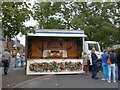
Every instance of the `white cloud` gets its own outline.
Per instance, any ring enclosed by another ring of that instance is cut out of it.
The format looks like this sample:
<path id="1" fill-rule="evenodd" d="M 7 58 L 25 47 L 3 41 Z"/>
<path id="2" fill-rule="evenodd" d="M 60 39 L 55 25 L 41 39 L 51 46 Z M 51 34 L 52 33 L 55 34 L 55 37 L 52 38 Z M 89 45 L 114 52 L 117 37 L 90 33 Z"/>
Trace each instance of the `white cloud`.
<path id="1" fill-rule="evenodd" d="M 17 36 L 18 40 L 20 40 L 20 43 L 25 46 L 25 35 L 21 36 L 20 32 Z"/>
<path id="2" fill-rule="evenodd" d="M 26 27 L 27 25 L 27 27 L 30 26 L 35 26 L 37 23 L 38 22 L 31 17 L 30 19 L 31 20 L 24 23 Z"/>
<path id="3" fill-rule="evenodd" d="M 27 25 L 27 27 L 30 26 L 36 26 L 37 22 L 38 21 L 35 21 L 31 16 L 30 21 L 28 21 L 24 23 L 26 27 Z M 21 36 L 21 34 L 18 34 L 17 37 L 19 41 L 20 39 L 20 43 L 25 46 L 25 35 Z"/>

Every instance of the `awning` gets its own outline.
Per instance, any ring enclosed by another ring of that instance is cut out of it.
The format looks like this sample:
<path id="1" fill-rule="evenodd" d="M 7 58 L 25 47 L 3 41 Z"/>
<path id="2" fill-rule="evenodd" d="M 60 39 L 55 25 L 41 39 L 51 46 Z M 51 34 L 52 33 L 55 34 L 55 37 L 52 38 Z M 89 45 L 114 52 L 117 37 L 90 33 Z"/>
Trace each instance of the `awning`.
<path id="1" fill-rule="evenodd" d="M 52 37 L 86 37 L 86 34 L 85 36 L 84 31 L 80 30 L 82 31 L 77 31 L 63 30 L 45 30 L 47 29 L 43 30 L 39 29 L 41 30 L 37 30 L 35 34 L 31 33 L 28 34 L 28 36 L 39 36 Z"/>

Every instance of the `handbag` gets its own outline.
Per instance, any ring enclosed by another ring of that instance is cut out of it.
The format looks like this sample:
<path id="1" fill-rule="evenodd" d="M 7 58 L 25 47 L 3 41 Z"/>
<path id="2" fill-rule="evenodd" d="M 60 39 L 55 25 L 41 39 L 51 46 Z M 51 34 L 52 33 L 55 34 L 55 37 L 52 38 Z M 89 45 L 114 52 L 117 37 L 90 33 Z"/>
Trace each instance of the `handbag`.
<path id="1" fill-rule="evenodd" d="M 107 60 L 107 64 L 112 64 L 110 59 L 110 55 Z"/>

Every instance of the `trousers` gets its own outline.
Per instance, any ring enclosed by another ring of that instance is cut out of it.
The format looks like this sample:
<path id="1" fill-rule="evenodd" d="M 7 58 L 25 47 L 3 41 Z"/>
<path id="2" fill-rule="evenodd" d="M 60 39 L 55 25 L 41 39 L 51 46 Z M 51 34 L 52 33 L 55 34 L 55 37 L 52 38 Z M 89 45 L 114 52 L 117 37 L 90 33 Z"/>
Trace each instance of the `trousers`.
<path id="1" fill-rule="evenodd" d="M 111 73 L 112 75 L 113 80 L 114 82 L 116 77 L 115 72 L 115 68 L 116 70 L 115 64 L 112 64 L 108 65 L 108 70 L 109 74 L 108 75 L 108 79 L 111 80 Z"/>
<path id="2" fill-rule="evenodd" d="M 97 62 L 95 63 L 93 63 L 92 68 L 92 76 L 93 78 L 97 78 L 98 66 Z"/>
<path id="3" fill-rule="evenodd" d="M 103 76 L 106 81 L 108 78 L 108 64 L 106 63 L 102 63 L 103 72 Z"/>
<path id="4" fill-rule="evenodd" d="M 4 73 L 5 74 L 9 73 L 8 72 L 9 66 L 9 60 L 3 60 L 2 63 L 3 61 Z"/>
<path id="5" fill-rule="evenodd" d="M 118 64 L 118 80 L 120 80 L 120 64 Z"/>

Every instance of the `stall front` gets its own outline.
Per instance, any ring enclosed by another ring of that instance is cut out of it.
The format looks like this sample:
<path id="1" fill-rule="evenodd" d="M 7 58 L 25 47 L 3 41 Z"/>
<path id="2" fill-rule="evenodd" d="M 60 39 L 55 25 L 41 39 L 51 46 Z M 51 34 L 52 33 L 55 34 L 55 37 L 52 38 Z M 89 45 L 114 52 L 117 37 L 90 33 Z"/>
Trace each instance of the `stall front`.
<path id="1" fill-rule="evenodd" d="M 41 30 L 36 30 L 36 32 L 35 34 L 31 33 L 26 36 L 26 58 L 27 66 L 26 73 L 27 75 L 42 74 L 66 74 L 79 73 L 83 73 L 83 62 L 82 55 L 84 44 L 83 45 L 85 34 L 84 36 L 84 31 L 75 31 L 61 30 L 39 29 Z"/>

